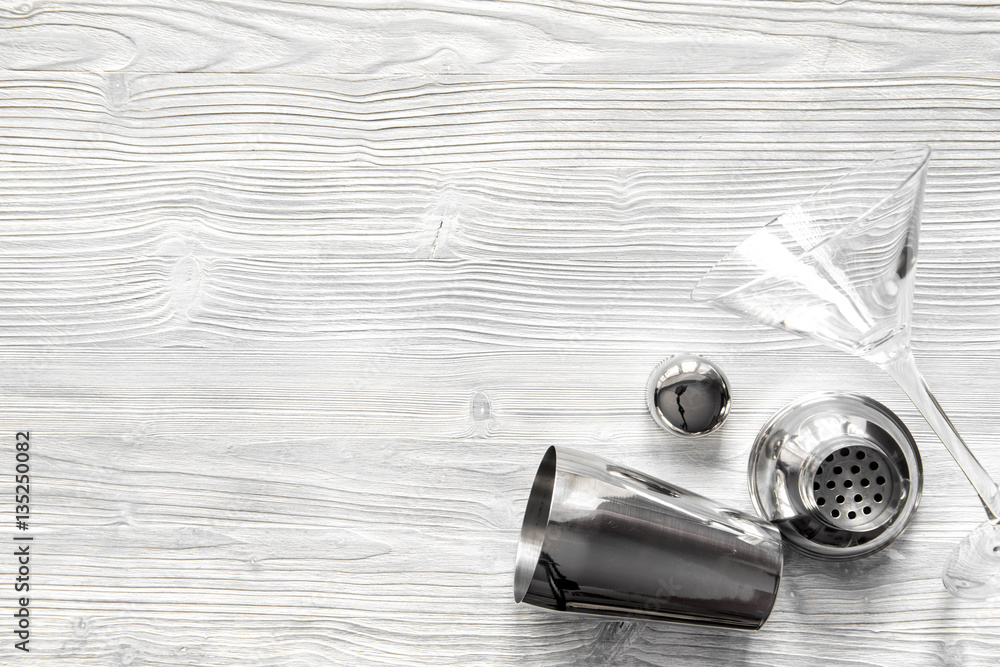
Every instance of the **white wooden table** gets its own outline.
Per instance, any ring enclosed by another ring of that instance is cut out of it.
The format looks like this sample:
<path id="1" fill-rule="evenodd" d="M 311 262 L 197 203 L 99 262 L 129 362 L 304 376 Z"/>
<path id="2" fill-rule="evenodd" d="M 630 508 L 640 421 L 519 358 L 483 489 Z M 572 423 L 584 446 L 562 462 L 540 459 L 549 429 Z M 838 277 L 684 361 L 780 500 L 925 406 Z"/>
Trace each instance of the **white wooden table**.
<path id="1" fill-rule="evenodd" d="M 912 2 L 641 2 L 406 0 L 399 2 L 42 2 L 5 0 L 0 8 L 0 521 L 0 665 L 128 665 L 566 664 L 995 665 L 1000 661 L 1000 605 L 950 598 L 939 581 L 941 565 L 954 544 L 985 517 L 969 485 L 903 393 L 885 376 L 864 362 L 689 302 L 690 287 L 724 250 L 847 168 L 907 143 L 932 145 L 917 284 L 914 347 L 931 386 L 986 467 L 1000 475 L 1000 77 L 1000 6 Z M 909 530 L 888 550 L 859 562 L 831 565 L 788 553 L 777 606 L 758 633 L 582 620 L 513 604 L 511 583 L 521 514 L 540 455 L 552 443 L 587 450 L 749 511 L 744 468 L 756 431 L 775 410 L 805 393 L 828 388 L 866 393 L 897 411 L 920 443 L 927 473 L 922 504 Z M 734 410 L 722 431 L 694 443 L 660 432 L 644 409 L 643 385 L 655 363 L 679 350 L 701 353 L 723 366 L 734 386 Z M 30 654 L 15 650 L 14 536 L 31 536 Z M 14 529 L 15 433 L 28 430 L 31 443 L 30 530 Z"/>

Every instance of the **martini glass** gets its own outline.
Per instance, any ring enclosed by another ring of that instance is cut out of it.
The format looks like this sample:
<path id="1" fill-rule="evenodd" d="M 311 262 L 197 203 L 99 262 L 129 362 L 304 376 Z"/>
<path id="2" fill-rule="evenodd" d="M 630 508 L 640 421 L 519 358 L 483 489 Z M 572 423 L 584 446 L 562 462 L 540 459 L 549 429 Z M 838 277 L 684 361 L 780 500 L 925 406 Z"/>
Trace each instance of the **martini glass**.
<path id="1" fill-rule="evenodd" d="M 853 171 L 799 203 L 741 243 L 705 275 L 692 291 L 693 299 L 745 317 L 813 339 L 868 360 L 888 372 L 905 391 L 948 449 L 979 495 L 989 519 L 962 540 L 946 561 L 942 578 L 947 589 L 957 596 L 984 599 L 1000 594 L 1000 489 L 969 449 L 922 378 L 910 347 L 912 308 L 921 209 L 930 150 L 925 145 L 900 150 Z"/>

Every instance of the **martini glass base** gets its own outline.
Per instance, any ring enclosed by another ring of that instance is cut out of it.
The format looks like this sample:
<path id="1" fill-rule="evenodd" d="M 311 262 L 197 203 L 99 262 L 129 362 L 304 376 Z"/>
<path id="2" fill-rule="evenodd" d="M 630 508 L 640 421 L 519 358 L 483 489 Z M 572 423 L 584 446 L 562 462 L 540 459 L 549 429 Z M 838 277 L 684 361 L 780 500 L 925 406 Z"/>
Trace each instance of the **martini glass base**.
<path id="1" fill-rule="evenodd" d="M 967 535 L 958 545 L 950 555 L 943 568 L 942 580 L 947 590 L 957 597 L 980 600 L 986 600 L 1000 597 L 1000 525 L 988 520 Z"/>

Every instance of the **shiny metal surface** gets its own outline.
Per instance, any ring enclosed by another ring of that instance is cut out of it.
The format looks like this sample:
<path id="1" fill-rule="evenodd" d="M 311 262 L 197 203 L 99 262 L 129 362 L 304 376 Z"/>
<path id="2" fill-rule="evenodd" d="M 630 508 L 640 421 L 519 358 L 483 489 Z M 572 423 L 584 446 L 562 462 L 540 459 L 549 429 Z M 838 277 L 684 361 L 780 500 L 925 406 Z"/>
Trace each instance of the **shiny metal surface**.
<path id="1" fill-rule="evenodd" d="M 913 303 L 922 207 L 931 151 L 928 145 L 915 145 L 898 150 L 849 172 L 792 207 L 739 244 L 707 273 L 692 290 L 692 298 L 753 320 L 809 338 L 865 359 L 886 371 L 909 396 L 973 486 L 987 514 L 987 522 L 958 542 L 941 576 L 945 588 L 957 596 L 978 599 L 1000 598 L 1000 486 L 969 448 L 923 378 L 911 347 Z M 985 553 L 998 554 L 991 560 L 980 557 Z"/>
<path id="2" fill-rule="evenodd" d="M 752 500 L 760 516 L 773 521 L 790 544 L 810 556 L 837 560 L 863 557 L 884 548 L 902 533 L 918 505 L 922 488 L 922 464 L 915 442 L 905 425 L 887 408 L 870 397 L 843 393 L 812 394 L 781 409 L 761 430 L 749 457 L 748 476 Z"/>
<path id="3" fill-rule="evenodd" d="M 769 615 L 777 595 L 782 565 L 782 543 L 775 526 L 742 512 L 721 508 L 713 501 L 647 475 L 574 450 L 550 447 L 542 459 L 527 505 L 516 559 L 514 600 L 557 611 L 624 617 L 635 620 L 684 622 L 747 629 L 758 629 Z"/>
<path id="4" fill-rule="evenodd" d="M 710 361 L 692 354 L 681 354 L 666 360 L 657 366 L 651 374 L 646 388 L 647 406 L 655 421 L 663 428 L 678 435 L 698 437 L 713 432 L 722 425 L 729 413 L 731 402 L 729 383 L 723 372 Z"/>

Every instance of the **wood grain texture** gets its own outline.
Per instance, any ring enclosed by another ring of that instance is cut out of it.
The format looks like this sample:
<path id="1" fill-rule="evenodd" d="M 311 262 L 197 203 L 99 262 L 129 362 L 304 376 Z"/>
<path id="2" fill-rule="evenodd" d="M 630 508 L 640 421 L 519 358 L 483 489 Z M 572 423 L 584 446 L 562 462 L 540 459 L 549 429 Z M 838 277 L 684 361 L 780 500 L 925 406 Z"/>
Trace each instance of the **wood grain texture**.
<path id="1" fill-rule="evenodd" d="M 738 241 L 843 170 L 807 162 L 777 178 L 775 169 L 469 169 L 460 173 L 426 168 L 326 171 L 300 167 L 252 168 L 221 164 L 108 166 L 101 162 L 71 167 L 19 167 L 0 183 L 0 214 L 7 251 L 0 259 L 0 306 L 12 316 L 0 324 L 0 339 L 11 345 L 29 345 L 40 339 L 60 344 L 246 346 L 279 344 L 311 349 L 363 348 L 384 356 L 411 348 L 470 350 L 570 347 L 648 348 L 650 342 L 688 340 L 695 320 L 697 337 L 686 344 L 704 350 L 751 343 L 765 351 L 807 346 L 789 335 L 750 325 L 735 326 L 732 317 L 690 302 L 688 294 L 698 277 Z M 1000 186 L 1000 168 L 933 163 L 925 205 L 915 340 L 921 352 L 995 352 L 1000 336 L 1000 271 L 997 264 L 999 202 L 992 195 Z"/>
<path id="2" fill-rule="evenodd" d="M 1000 475 L 1000 450 L 994 445 L 1000 348 L 1000 86 L 996 71 L 1000 8 L 989 4 L 877 2 L 542 2 L 354 3 L 185 0 L 181 3 L 9 2 L 0 6 L 0 482 L 0 498 L 10 498 L 11 437 L 18 429 L 32 432 L 32 652 L 26 659 L 0 643 L 0 665 L 308 666 L 369 664 L 552 665 L 996 665 L 1000 660 L 1000 608 L 948 597 L 938 577 L 952 545 L 985 517 L 968 484 L 902 392 L 873 366 L 690 302 L 687 294 L 698 276 L 740 239 L 845 170 L 904 143 L 932 144 L 917 285 L 914 346 L 929 383 L 986 467 Z M 828 565 L 789 553 L 775 612 L 758 633 L 582 620 L 513 604 L 511 585 L 518 530 L 535 467 L 549 444 L 588 450 L 750 512 L 745 482 L 746 455 L 761 424 L 785 403 L 816 390 L 852 390 L 875 397 L 899 413 L 920 443 L 927 475 L 921 507 L 905 535 L 879 555 L 854 563 Z M 734 386 L 734 410 L 725 429 L 694 443 L 656 429 L 642 400 L 643 383 L 658 361 L 679 350 L 703 353 L 723 366 Z M 0 636 L 9 638 L 10 598 L 0 596 Z M 0 588 L 6 589 L 14 561 L 0 555 Z M 2 540 L 10 541 L 9 507 L 0 505 Z"/>
<path id="3" fill-rule="evenodd" d="M 693 445 L 659 432 L 645 411 L 640 388 L 662 347 L 653 345 L 646 353 L 549 350 L 456 355 L 449 351 L 397 354 L 375 373 L 368 353 L 170 349 L 5 351 L 4 428 L 33 427 L 36 502 L 37 664 L 165 664 L 517 663 L 525 659 L 554 664 L 713 662 L 796 664 L 815 659 L 850 665 L 861 651 L 889 645 L 892 658 L 875 656 L 873 663 L 990 664 L 998 650 L 993 607 L 948 598 L 937 577 L 948 548 L 983 514 L 945 453 L 892 382 L 861 361 L 819 351 L 714 353 L 736 386 L 735 410 L 725 430 Z M 512 604 L 510 580 L 520 514 L 539 454 L 549 444 L 578 447 L 677 481 L 737 508 L 750 510 L 743 481 L 747 452 L 758 426 L 783 403 L 807 391 L 847 387 L 873 395 L 897 409 L 919 438 L 928 472 L 923 504 L 911 529 L 887 551 L 858 563 L 830 565 L 789 554 L 778 605 L 765 629 L 756 634 L 576 620 Z M 990 380 L 974 372 L 996 357 L 946 363 L 931 358 L 925 369 L 946 398 L 965 391 L 971 400 L 948 408 L 971 442 L 989 443 Z M 988 466 L 1000 465 L 995 449 L 980 447 Z M 476 395 L 485 396 L 489 407 L 473 409 Z"/>
<path id="4" fill-rule="evenodd" d="M 231 162 L 323 167 L 426 166 L 464 170 L 473 165 L 540 167 L 598 167 L 645 166 L 699 170 L 711 165 L 786 168 L 817 160 L 838 165 L 869 158 L 873 151 L 915 142 L 930 143 L 941 152 L 938 160 L 995 166 L 1000 134 L 1000 81 L 994 78 L 886 76 L 874 80 L 869 76 L 810 78 L 711 75 L 676 77 L 578 75 L 555 77 L 452 76 L 347 78 L 253 74 L 11 74 L 0 86 L 3 162 L 73 164 L 85 159 L 115 163 L 155 160 L 160 163 Z"/>
<path id="5" fill-rule="evenodd" d="M 982 514 L 953 464 L 897 388 L 874 368 L 688 302 L 689 285 L 725 247 L 841 169 L 807 163 L 776 181 L 774 170 L 485 170 L 380 169 L 327 176 L 307 169 L 253 169 L 226 164 L 109 166 L 102 164 L 19 168 L 4 185 L 3 310 L 5 429 L 31 428 L 36 442 L 39 572 L 38 654 L 82 664 L 170 664 L 516 663 L 525 657 L 553 664 L 662 664 L 666 661 L 799 664 L 813 656 L 848 665 L 862 648 L 887 643 L 897 655 L 924 664 L 988 664 L 998 652 L 993 609 L 948 598 L 936 577 L 946 552 Z M 763 632 L 754 635 L 564 619 L 516 606 L 509 598 L 519 516 L 538 456 L 549 443 L 582 448 L 676 481 L 743 510 L 750 508 L 743 482 L 746 457 L 758 426 L 781 405 L 809 391 L 848 388 L 875 396 L 898 410 L 920 439 L 929 475 L 918 520 L 891 550 L 857 564 L 830 566 L 790 556 L 777 609 Z M 989 170 L 936 167 L 928 197 L 917 305 L 917 345 L 928 377 L 968 439 L 995 470 L 991 419 L 1000 302 Z M 726 369 L 736 388 L 736 409 L 726 429 L 696 445 L 664 436 L 646 414 L 640 388 L 656 361 L 678 349 L 706 352 Z"/>
<path id="6" fill-rule="evenodd" d="M 725 0 L 600 2 L 563 0 L 496 2 L 485 0 L 412 0 L 405 2 L 270 2 L 264 0 L 153 2 L 123 6 L 109 0 L 52 3 L 28 0 L 6 0 L 0 11 L 0 67 L 11 70 L 280 72 L 313 74 L 352 73 L 368 76 L 453 73 L 605 73 L 786 72 L 809 76 L 829 72 L 964 72 L 970 75 L 995 75 L 999 41 L 1000 11 L 995 4 L 840 0 L 785 3 Z"/>

